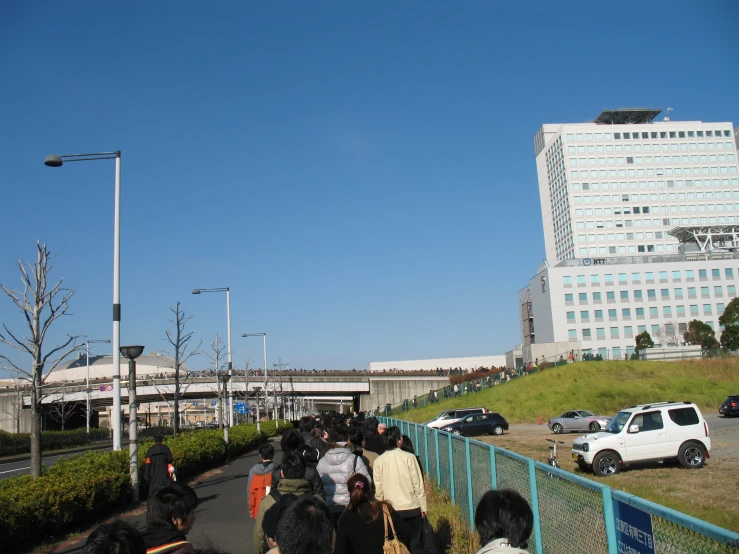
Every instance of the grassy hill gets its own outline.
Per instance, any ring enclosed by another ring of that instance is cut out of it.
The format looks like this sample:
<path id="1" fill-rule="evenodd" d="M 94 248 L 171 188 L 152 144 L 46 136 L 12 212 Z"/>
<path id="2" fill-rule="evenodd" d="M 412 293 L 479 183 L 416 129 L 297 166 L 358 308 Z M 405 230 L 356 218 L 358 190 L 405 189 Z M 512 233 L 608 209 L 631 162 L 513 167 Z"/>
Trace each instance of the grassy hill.
<path id="1" fill-rule="evenodd" d="M 637 404 L 670 400 L 695 402 L 702 410 L 715 412 L 728 394 L 739 394 L 739 358 L 720 358 L 704 360 L 691 360 L 683 362 L 621 361 L 581 362 L 544 370 L 477 393 L 441 401 L 431 406 L 403 412 L 396 417 L 416 422 L 430 421 L 442 410 L 458 407 L 484 407 L 502 414 L 511 423 L 535 423 L 540 416 L 545 420 L 572 409 L 584 409 L 611 416 L 623 408 Z"/>

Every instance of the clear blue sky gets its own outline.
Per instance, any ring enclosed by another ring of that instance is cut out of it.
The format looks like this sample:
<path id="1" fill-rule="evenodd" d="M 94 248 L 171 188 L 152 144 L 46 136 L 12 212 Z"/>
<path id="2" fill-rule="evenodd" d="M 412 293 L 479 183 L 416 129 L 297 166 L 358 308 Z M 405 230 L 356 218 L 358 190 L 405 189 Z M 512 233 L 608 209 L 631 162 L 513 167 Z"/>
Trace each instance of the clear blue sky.
<path id="1" fill-rule="evenodd" d="M 75 288 L 71 316 L 58 323 L 49 345 L 64 332 L 111 338 L 114 162 L 87 162 L 52 170 L 41 163 L 47 154 L 121 149 L 123 153 L 122 250 L 122 342 L 164 351 L 170 308 L 178 299 L 193 316 L 191 330 L 207 343 L 225 330 L 225 295 L 190 295 L 194 287 L 231 286 L 234 363 L 242 368 L 245 349 L 254 366 L 261 366 L 261 341 L 240 338 L 241 332 L 268 332 L 269 365 L 278 360 L 303 368 L 363 368 L 370 361 L 501 354 L 520 341 L 516 297 L 545 255 L 532 138 L 542 122 L 585 122 L 607 107 L 674 107 L 673 119 L 739 122 L 739 3 L 733 1 L 620 2 L 616 7 L 597 2 L 218 2 L 9 2 L 0 13 L 1 86 L 0 181 L 2 188 L 0 283 L 15 286 L 18 281 L 13 259 L 33 257 L 37 238 L 58 254 L 53 275 Z M 22 322 L 8 298 L 0 298 L 0 320 L 20 331 Z M 203 356 L 189 365 L 208 365 Z"/>

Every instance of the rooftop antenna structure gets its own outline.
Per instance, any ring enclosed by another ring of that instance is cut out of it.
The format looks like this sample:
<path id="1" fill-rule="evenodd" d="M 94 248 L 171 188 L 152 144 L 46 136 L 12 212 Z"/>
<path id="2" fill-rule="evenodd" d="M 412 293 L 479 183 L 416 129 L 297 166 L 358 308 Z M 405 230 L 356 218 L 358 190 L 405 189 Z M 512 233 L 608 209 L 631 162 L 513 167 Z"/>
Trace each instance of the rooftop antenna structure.
<path id="1" fill-rule="evenodd" d="M 672 110 L 673 112 L 673 108 L 669 107 L 666 110 L 666 115 L 663 119 L 664 122 L 670 122 L 670 117 L 669 115 Z"/>

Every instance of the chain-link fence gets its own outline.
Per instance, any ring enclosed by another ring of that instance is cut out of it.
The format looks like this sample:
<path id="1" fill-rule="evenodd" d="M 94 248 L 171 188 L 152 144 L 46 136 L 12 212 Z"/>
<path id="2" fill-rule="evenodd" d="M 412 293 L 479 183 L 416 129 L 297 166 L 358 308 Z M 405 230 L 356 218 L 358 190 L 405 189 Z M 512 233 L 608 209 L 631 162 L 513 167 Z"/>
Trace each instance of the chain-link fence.
<path id="1" fill-rule="evenodd" d="M 739 552 L 739 534 L 718 527 L 703 521 L 568 472 L 500 448 L 399 419 L 381 418 L 389 426 L 396 426 L 412 439 L 426 474 L 450 495 L 453 501 L 461 507 L 463 517 L 473 526 L 475 509 L 483 495 L 491 489 L 514 489 L 530 502 L 534 516 L 534 532 L 529 544 L 529 551 L 539 554 L 575 553 L 642 554 L 726 554 Z"/>

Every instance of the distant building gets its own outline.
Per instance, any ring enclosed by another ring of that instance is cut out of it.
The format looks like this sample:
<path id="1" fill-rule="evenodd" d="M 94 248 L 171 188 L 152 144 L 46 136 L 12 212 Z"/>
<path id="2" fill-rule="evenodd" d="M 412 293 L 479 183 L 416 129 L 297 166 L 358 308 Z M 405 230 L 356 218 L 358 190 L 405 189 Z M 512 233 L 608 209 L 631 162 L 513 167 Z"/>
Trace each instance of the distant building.
<path id="1" fill-rule="evenodd" d="M 546 258 L 518 296 L 523 362 L 533 361 L 538 345 L 557 343 L 557 347 L 547 348 L 559 358 L 569 347 L 610 360 L 631 356 L 636 335 L 647 330 L 657 345 L 670 346 L 680 344 L 688 322 L 697 318 L 715 329 L 720 340 L 719 318 L 728 302 L 735 297 L 739 266 L 739 183 L 736 136 L 730 122 L 706 123 L 699 121 L 653 121 L 661 110 L 629 109 L 604 111 L 593 122 L 572 124 L 544 124 L 534 138 Z"/>
<path id="2" fill-rule="evenodd" d="M 81 382 L 86 380 L 87 370 L 87 361 L 85 352 L 81 352 L 77 358 L 61 364 L 49 375 L 44 377 L 44 381 L 49 383 L 56 382 Z M 140 356 L 136 361 L 136 376 L 151 376 L 155 375 L 174 376 L 174 359 L 155 352 Z M 111 380 L 113 374 L 111 354 L 104 356 L 90 356 L 90 380 Z M 125 380 L 128 375 L 128 364 L 126 360 L 121 358 L 121 375 Z M 181 365 L 181 371 L 190 371 L 186 366 Z"/>

